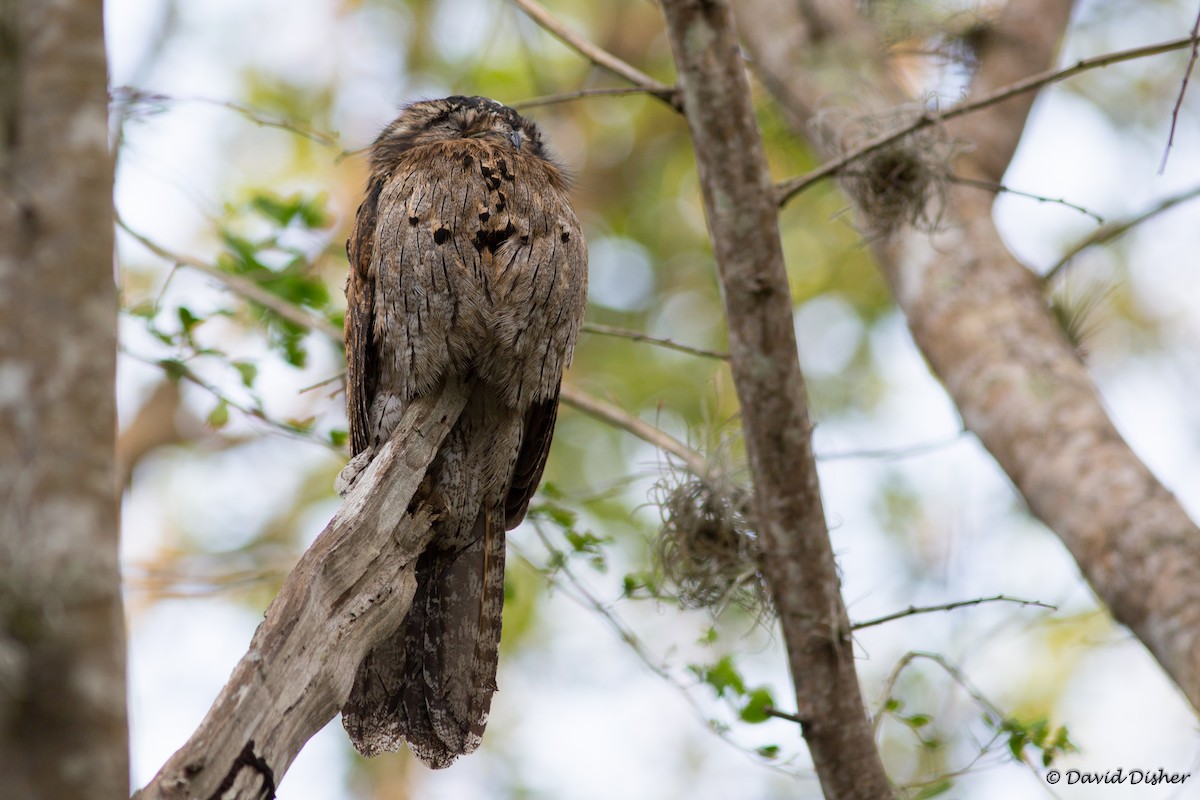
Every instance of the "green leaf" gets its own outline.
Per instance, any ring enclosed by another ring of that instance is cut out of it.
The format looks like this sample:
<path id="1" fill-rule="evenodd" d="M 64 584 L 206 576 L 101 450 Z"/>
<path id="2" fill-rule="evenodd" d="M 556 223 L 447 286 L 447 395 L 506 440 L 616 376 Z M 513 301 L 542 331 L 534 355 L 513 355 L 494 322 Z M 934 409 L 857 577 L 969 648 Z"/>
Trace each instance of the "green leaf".
<path id="1" fill-rule="evenodd" d="M 578 516 L 573 511 L 554 504 L 547 504 L 543 506 L 543 511 L 549 519 L 561 527 L 569 529 L 573 527 Z"/>
<path id="2" fill-rule="evenodd" d="M 311 196 L 300 194 L 294 194 L 284 198 L 269 192 L 258 192 L 250 200 L 249 207 L 260 215 L 285 227 L 297 220 L 305 227 L 310 229 L 327 227 L 329 219 L 325 209 L 327 198 L 323 193 Z"/>
<path id="3" fill-rule="evenodd" d="M 221 429 L 229 422 L 229 408 L 227 402 L 222 398 L 208 415 L 207 420 L 207 424 L 214 429 Z"/>
<path id="4" fill-rule="evenodd" d="M 145 319 L 152 319 L 157 313 L 158 309 L 153 301 L 146 300 L 126 309 L 126 313 Z"/>
<path id="5" fill-rule="evenodd" d="M 748 700 L 738 716 L 744 721 L 753 724 L 758 724 L 766 721 L 770 718 L 765 709 L 775 707 L 771 692 L 766 687 L 760 687 L 751 691 Z"/>
<path id="6" fill-rule="evenodd" d="M 910 727 L 915 729 L 926 726 L 930 723 L 931 719 L 927 714 L 915 714 L 910 716 L 900 718 Z"/>
<path id="7" fill-rule="evenodd" d="M 1020 761 L 1022 757 L 1022 751 L 1026 741 L 1026 737 L 1023 731 L 1015 731 L 1010 734 L 1008 742 L 1008 746 L 1012 755 L 1015 760 Z"/>
<path id="8" fill-rule="evenodd" d="M 163 359 L 158 361 L 158 365 L 172 381 L 177 381 L 187 376 L 189 371 L 185 364 L 178 360 L 174 359 Z"/>
<path id="9" fill-rule="evenodd" d="M 779 745 L 765 745 L 756 749 L 757 754 L 764 758 L 771 759 L 777 758 L 781 749 Z"/>
<path id="10" fill-rule="evenodd" d="M 575 552 L 580 553 L 589 553 L 594 554 L 601 553 L 600 545 L 604 544 L 606 540 L 595 536 L 591 532 L 578 533 L 572 530 L 565 531 L 565 537 L 572 546 Z"/>
<path id="11" fill-rule="evenodd" d="M 269 193 L 261 192 L 252 197 L 250 201 L 250 208 L 267 218 L 284 227 L 298 214 L 298 206 L 295 196 L 285 199 Z"/>
<path id="12" fill-rule="evenodd" d="M 702 680 L 713 688 L 720 697 L 728 692 L 736 696 L 741 696 L 746 694 L 745 684 L 733 661 L 732 656 L 726 655 L 713 665 L 702 669 L 697 673 Z"/>
<path id="13" fill-rule="evenodd" d="M 178 306 L 177 313 L 182 329 L 185 334 L 190 334 L 193 329 L 200 324 L 203 320 L 195 315 L 185 306 Z"/>
<path id="14" fill-rule="evenodd" d="M 347 443 L 349 436 L 348 431 L 341 429 L 330 430 L 328 434 L 330 443 L 338 447 L 343 447 Z"/>
<path id="15" fill-rule="evenodd" d="M 227 228 L 222 228 L 221 233 L 222 240 L 228 251 L 217 258 L 217 266 L 226 271 L 243 274 L 248 273 L 269 272 L 268 268 L 258 261 L 257 255 L 260 249 L 259 245 L 234 233 Z"/>
<path id="16" fill-rule="evenodd" d="M 286 426 L 294 431 L 301 433 L 307 433 L 311 431 L 316 422 L 316 418 L 312 416 L 300 419 L 294 418 L 290 418 L 285 421 Z"/>
<path id="17" fill-rule="evenodd" d="M 252 387 L 258 373 L 258 366 L 252 362 L 244 361 L 232 361 L 232 366 L 239 372 L 243 385 L 248 388 Z"/>
<path id="18" fill-rule="evenodd" d="M 654 597 L 658 594 L 657 582 L 652 572 L 634 572 L 626 574 L 623 578 L 623 596 L 632 598 L 641 596 L 646 597 Z"/>
<path id="19" fill-rule="evenodd" d="M 323 192 L 310 197 L 300 197 L 298 205 L 298 213 L 305 226 L 311 229 L 326 227 L 332 222 L 326 209 L 327 197 Z"/>
<path id="20" fill-rule="evenodd" d="M 926 787 L 914 796 L 913 800 L 929 800 L 945 793 L 953 787 L 953 781 L 946 779 Z"/>

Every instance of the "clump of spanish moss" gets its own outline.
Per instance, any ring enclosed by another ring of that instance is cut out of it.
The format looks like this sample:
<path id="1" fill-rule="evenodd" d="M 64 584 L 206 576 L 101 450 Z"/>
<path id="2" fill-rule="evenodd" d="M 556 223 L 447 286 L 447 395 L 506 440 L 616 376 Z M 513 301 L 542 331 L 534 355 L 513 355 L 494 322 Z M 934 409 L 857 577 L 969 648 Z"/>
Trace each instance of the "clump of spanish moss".
<path id="1" fill-rule="evenodd" d="M 662 525 L 654 545 L 655 561 L 663 579 L 663 593 L 676 599 L 684 608 L 707 609 L 716 615 L 733 603 L 758 618 L 767 617 L 774 613 L 769 593 L 761 573 L 759 541 L 750 519 L 749 492 L 736 485 L 667 472 L 654 489 L 662 517 Z"/>
<path id="2" fill-rule="evenodd" d="M 839 173 L 840 183 L 861 213 L 860 218 L 874 235 L 885 236 L 905 225 L 924 231 L 934 231 L 939 221 L 950 176 L 949 162 L 954 151 L 941 125 L 929 124 L 866 153 L 849 163 Z M 868 143 L 893 131 L 903 130 L 919 119 L 925 109 L 907 106 L 884 114 L 840 115 L 829 113 L 818 114 L 815 122 L 822 137 L 839 156 L 853 153 Z"/>

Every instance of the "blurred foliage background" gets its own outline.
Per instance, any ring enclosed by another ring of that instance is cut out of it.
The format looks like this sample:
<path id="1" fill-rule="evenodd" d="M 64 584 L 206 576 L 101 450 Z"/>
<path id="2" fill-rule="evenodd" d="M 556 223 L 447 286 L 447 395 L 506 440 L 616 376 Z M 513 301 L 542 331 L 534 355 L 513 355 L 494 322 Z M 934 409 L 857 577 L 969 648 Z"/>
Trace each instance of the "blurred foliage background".
<path id="1" fill-rule="evenodd" d="M 136 781 L 141 786 L 197 724 L 285 573 L 337 507 L 332 480 L 345 461 L 341 344 L 320 328 L 341 328 L 346 235 L 366 180 L 361 151 L 407 100 L 476 93 L 515 105 L 538 122 L 570 174 L 592 261 L 587 321 L 720 352 L 726 334 L 685 123 L 666 104 L 638 94 L 531 105 L 544 95 L 620 85 L 500 0 L 265 0 L 260 3 L 111 0 L 107 5 L 115 129 L 119 137 L 119 274 L 122 294 L 121 453 L 128 475 L 124 522 Z M 1193 716 L 1149 656 L 1099 608 L 1058 539 L 1028 515 L 1015 491 L 969 435 L 916 351 L 836 187 L 828 181 L 805 192 L 782 212 L 783 236 L 827 506 L 851 616 L 861 621 L 910 607 L 1007 595 L 1055 607 L 996 602 L 869 627 L 858 634 L 860 672 L 889 772 L 910 796 L 1008 797 L 1046 791 L 1038 770 L 1046 757 L 1076 769 L 1196 768 L 1200 742 Z M 428 773 L 402 753 L 367 762 L 354 756 L 336 721 L 309 745 L 283 783 L 280 797 L 818 797 L 796 726 L 764 715 L 764 704 L 788 711 L 790 680 L 768 612 L 728 602 L 686 611 L 652 557 L 663 520 L 659 504 L 685 481 L 677 463 L 617 427 L 568 408 L 562 410 L 540 506 L 511 538 L 500 684 L 483 750 L 444 773 Z M 1196 209 L 1182 203 L 1113 242 L 1078 253 L 1047 294 L 1076 332 L 1120 429 L 1194 514 L 1200 512 L 1200 416 L 1190 399 L 1200 390 L 1200 293 L 1195 292 Z M 1007 183 L 1040 199 L 1002 195 L 995 212 L 1012 249 L 1042 273 L 1098 224 L 1058 198 L 1115 222 L 1200 185 L 1197 103 L 1187 98 L 1166 175 L 1154 177 L 1187 54 L 1179 52 L 1087 73 L 1044 93 Z M 725 362 L 618 336 L 584 333 L 567 381 L 702 450 L 725 478 L 744 483 L 735 392 Z M 953 31 L 964 32 L 997 5 L 973 0 L 863 3 L 884 33 L 897 71 L 932 102 L 953 103 L 969 75 Z M 1062 61 L 1187 35 L 1196 8 L 1182 0 L 1086 0 L 1077 11 Z M 555 0 L 551 11 L 589 39 L 668 84 L 674 75 L 657 7 L 647 0 Z M 756 97 L 772 170 L 780 180 L 817 166 L 761 91 Z"/>

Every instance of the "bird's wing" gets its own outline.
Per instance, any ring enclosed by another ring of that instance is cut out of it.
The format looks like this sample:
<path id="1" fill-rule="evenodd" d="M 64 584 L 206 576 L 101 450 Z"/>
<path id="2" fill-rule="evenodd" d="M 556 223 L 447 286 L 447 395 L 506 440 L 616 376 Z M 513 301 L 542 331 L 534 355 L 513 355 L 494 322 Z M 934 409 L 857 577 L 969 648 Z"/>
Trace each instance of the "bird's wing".
<path id="1" fill-rule="evenodd" d="M 352 454 L 356 455 L 367 449 L 371 438 L 369 414 L 378 376 L 377 351 L 373 341 L 373 331 L 375 312 L 375 281 L 372 265 L 378 202 L 385 181 L 378 177 L 369 186 L 366 198 L 357 211 L 355 226 L 347 243 L 349 266 L 346 289 L 347 305 L 344 329 L 347 365 L 347 408 Z"/>
<path id="2" fill-rule="evenodd" d="M 559 390 L 557 385 L 549 398 L 534 403 L 526 413 L 521 447 L 515 464 L 511 486 L 505 501 L 505 527 L 510 530 L 520 523 L 539 484 L 545 467 L 556 422 Z"/>

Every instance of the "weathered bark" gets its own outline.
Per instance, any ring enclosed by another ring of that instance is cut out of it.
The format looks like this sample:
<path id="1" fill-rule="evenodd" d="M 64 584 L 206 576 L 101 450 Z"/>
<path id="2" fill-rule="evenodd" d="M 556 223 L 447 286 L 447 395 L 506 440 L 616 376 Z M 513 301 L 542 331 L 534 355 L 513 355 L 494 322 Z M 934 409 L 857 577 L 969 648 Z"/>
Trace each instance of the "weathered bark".
<path id="1" fill-rule="evenodd" d="M 407 614 L 416 587 L 415 564 L 432 533 L 429 504 L 421 502 L 414 514 L 409 506 L 441 443 L 465 405 L 467 390 L 462 384 L 450 383 L 441 393 L 413 401 L 390 440 L 361 475 L 331 521 L 288 576 L 256 632 L 250 646 L 198 729 L 184 746 L 171 757 L 151 783 L 136 795 L 143 800 L 183 800 L 187 798 L 270 798 L 301 747 L 344 706 L 360 662 L 375 645 L 393 633 Z"/>
<path id="2" fill-rule="evenodd" d="M 935 234 L 903 228 L 875 242 L 875 252 L 920 348 L 953 398 L 967 425 L 1007 472 L 1033 512 L 1061 537 L 1102 602 L 1145 644 L 1198 710 L 1200 706 L 1200 557 L 1200 532 L 1173 496 L 1150 473 L 1115 430 L 1084 367 L 1049 314 L 1037 278 L 1014 258 L 1001 240 L 991 216 L 991 198 L 975 188 L 950 187 Z M 983 33 L 978 53 L 980 65 L 966 102 L 1051 66 L 1071 11 L 1070 0 L 1013 0 Z M 804 24 L 800 5 L 763 0 L 745 0 L 746 44 L 755 57 L 755 67 L 802 134 L 820 91 L 818 74 L 804 62 L 804 47 L 774 47 L 772 33 Z M 952 137 L 964 144 L 953 168 L 959 175 L 995 181 L 1003 175 L 1020 139 L 1035 94 L 1031 93 L 962 118 L 949 127 Z M 891 95 L 897 87 L 884 84 L 880 92 Z M 771 28 L 759 23 L 771 14 Z"/>
<path id="3" fill-rule="evenodd" d="M 680 77 L 684 108 L 693 142 L 728 321 L 732 372 L 740 403 L 752 481 L 755 528 L 761 538 L 764 570 L 778 611 L 794 683 L 798 717 L 826 798 L 884 798 L 892 795 L 867 719 L 856 674 L 849 627 L 824 514 L 811 443 L 811 426 L 795 338 L 791 300 L 779 236 L 776 205 L 729 5 L 716 0 L 662 0 L 669 37 Z"/>
<path id="4" fill-rule="evenodd" d="M 116 421 L 114 392 L 118 303 L 113 279 L 112 164 L 108 146 L 106 72 L 101 3 L 84 0 L 8 0 L 0 5 L 0 796 L 7 798 L 101 799 L 128 798 L 128 772 L 124 635 L 118 559 L 118 498 L 114 445 Z"/>

